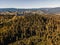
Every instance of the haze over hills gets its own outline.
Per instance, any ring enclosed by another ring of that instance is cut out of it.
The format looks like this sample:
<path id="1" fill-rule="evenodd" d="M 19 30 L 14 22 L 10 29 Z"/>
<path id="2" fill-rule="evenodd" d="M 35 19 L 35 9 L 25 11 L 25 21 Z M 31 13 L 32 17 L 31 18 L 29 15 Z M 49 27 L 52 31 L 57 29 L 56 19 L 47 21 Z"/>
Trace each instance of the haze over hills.
<path id="1" fill-rule="evenodd" d="M 15 11 L 19 12 L 30 11 L 39 11 L 37 12 L 41 11 L 48 14 L 60 14 L 60 7 L 55 7 L 57 8 L 35 8 L 27 9 L 23 9 L 11 8 L 0 8 L 0 12 L 8 12 L 6 11 L 11 12 L 17 12 Z"/>

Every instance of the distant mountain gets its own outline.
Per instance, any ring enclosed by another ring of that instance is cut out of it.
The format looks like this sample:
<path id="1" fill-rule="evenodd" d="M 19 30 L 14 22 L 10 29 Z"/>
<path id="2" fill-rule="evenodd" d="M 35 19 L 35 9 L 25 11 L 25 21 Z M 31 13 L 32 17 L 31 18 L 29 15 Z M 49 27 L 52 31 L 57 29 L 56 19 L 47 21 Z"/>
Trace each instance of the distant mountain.
<path id="1" fill-rule="evenodd" d="M 45 13 L 49 13 L 47 14 L 51 13 L 56 14 L 60 14 L 60 7 L 55 7 L 57 8 L 38 8 L 26 9 L 22 9 L 10 8 L 0 8 L 0 12 L 5 12 L 9 11 L 10 12 L 14 12 L 18 11 L 19 12 L 30 11 L 41 11 Z"/>
<path id="2" fill-rule="evenodd" d="M 40 8 L 40 10 L 46 13 L 58 14 L 60 14 L 60 7 L 55 7 L 57 8 Z"/>
<path id="3" fill-rule="evenodd" d="M 9 11 L 13 12 L 17 11 L 21 12 L 24 11 L 22 12 L 27 11 L 37 11 L 37 9 L 22 9 L 10 8 L 0 8 L 0 12 L 4 12 Z"/>
<path id="4" fill-rule="evenodd" d="M 8 12 L 6 11 L 14 12 L 18 10 L 14 8 L 0 8 L 0 12 Z"/>

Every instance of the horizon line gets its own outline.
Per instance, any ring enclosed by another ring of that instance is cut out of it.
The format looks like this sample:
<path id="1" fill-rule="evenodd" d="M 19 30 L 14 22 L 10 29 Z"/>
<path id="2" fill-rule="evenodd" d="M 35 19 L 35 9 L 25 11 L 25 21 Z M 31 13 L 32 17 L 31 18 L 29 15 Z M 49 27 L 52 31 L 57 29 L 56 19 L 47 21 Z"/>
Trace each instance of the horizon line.
<path id="1" fill-rule="evenodd" d="M 1 8 L 0 6 L 0 9 L 6 8 L 10 8 L 21 9 L 33 9 L 44 8 L 60 8 L 58 7 L 42 7 L 32 8 L 34 7 L 28 8 L 22 8 L 10 7 L 3 7 Z"/>

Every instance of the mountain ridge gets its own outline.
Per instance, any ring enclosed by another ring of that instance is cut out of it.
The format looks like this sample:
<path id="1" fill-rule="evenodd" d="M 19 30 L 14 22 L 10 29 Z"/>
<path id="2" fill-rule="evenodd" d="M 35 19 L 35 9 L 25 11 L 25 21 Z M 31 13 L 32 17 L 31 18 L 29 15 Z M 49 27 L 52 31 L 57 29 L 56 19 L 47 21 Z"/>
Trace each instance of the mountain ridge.
<path id="1" fill-rule="evenodd" d="M 60 14 L 60 7 L 55 7 L 57 8 L 32 8 L 28 9 L 22 8 L 23 9 L 19 8 L 0 8 L 0 12 L 17 12 L 15 11 L 19 12 L 32 11 L 32 12 L 37 11 L 41 11 L 48 14 L 52 13 L 53 14 Z"/>

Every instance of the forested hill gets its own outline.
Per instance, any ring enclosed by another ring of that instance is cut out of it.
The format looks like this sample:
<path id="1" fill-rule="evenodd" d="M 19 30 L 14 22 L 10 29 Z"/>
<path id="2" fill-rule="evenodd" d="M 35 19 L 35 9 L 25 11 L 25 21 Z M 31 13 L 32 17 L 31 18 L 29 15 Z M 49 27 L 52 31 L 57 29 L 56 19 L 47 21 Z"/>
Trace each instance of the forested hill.
<path id="1" fill-rule="evenodd" d="M 33 15 L 27 14 L 29 15 L 19 16 L 10 16 L 12 15 L 8 16 L 7 15 L 5 16 L 0 16 L 0 20 L 1 18 L 0 23 L 0 45 L 13 45 L 11 44 L 16 45 L 59 45 L 60 43 L 60 39 L 59 41 L 60 37 L 60 16 L 58 15 L 59 16 L 55 15 L 46 15 L 32 14 Z"/>

